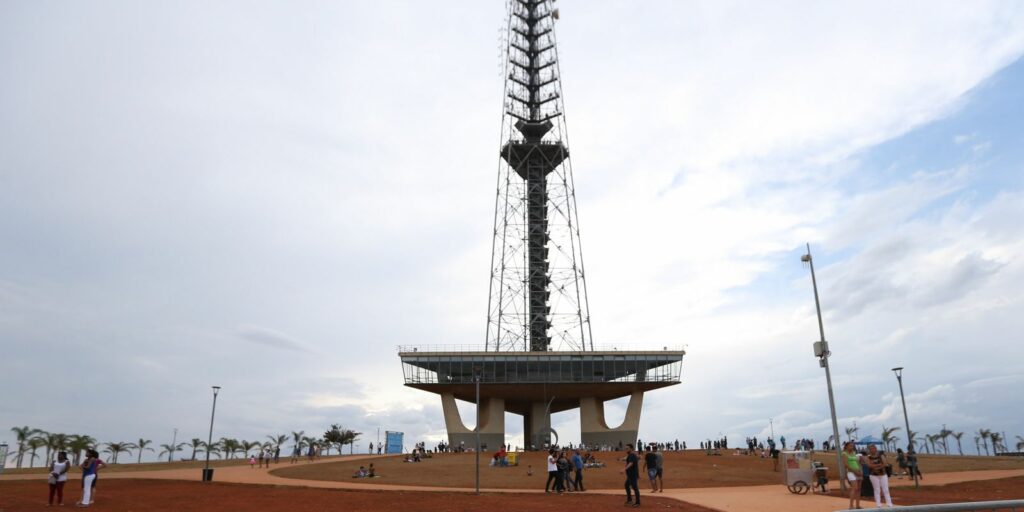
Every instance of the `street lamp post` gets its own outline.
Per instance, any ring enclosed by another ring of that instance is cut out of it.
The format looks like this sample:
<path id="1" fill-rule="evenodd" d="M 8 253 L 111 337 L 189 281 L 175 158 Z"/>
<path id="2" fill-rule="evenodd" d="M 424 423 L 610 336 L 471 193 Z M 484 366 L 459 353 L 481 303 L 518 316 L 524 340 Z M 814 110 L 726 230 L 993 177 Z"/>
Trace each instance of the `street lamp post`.
<path id="1" fill-rule="evenodd" d="M 174 428 L 173 431 L 172 444 L 171 442 L 170 450 L 168 456 L 169 457 L 168 462 L 172 462 L 174 454 L 177 448 L 176 441 L 176 437 L 178 432 L 178 428 Z"/>
<path id="2" fill-rule="evenodd" d="M 833 441 L 837 464 L 837 473 L 840 478 L 841 489 L 846 490 L 845 468 L 842 462 L 842 454 L 836 412 L 835 403 L 830 371 L 829 359 L 830 353 L 823 329 L 823 323 L 814 267 L 809 245 L 807 243 L 807 253 L 801 257 L 801 261 L 809 264 L 811 272 L 820 337 L 820 341 L 814 344 L 815 354 L 820 360 L 820 364 L 825 370 L 833 433 Z"/>
<path id="3" fill-rule="evenodd" d="M 908 437 L 908 446 L 912 446 L 913 440 L 911 437 L 911 433 L 905 400 L 904 392 L 902 382 L 902 375 L 903 367 L 897 367 L 892 369 L 897 378 L 901 395 L 901 399 L 905 422 L 906 433 Z M 919 488 L 919 484 L 916 465 L 911 468 L 915 484 L 915 488 Z"/>
<path id="4" fill-rule="evenodd" d="M 774 442 L 774 433 L 773 422 L 773 418 L 769 418 L 770 422 L 771 438 Z"/>
<path id="5" fill-rule="evenodd" d="M 481 368 L 477 365 L 474 369 L 474 376 L 476 399 L 476 416 L 475 437 L 475 441 L 476 445 L 475 450 L 475 491 L 478 496 L 480 493 L 480 449 L 481 451 L 480 432 L 481 419 L 480 394 Z"/>
<path id="6" fill-rule="evenodd" d="M 206 459 L 203 474 L 203 481 L 212 481 L 212 474 L 209 467 L 210 457 L 210 453 L 212 446 L 212 433 L 214 421 L 217 396 L 221 387 L 219 386 L 212 386 L 213 394 L 213 402 L 212 406 L 210 427 L 208 437 L 208 442 L 206 448 Z"/>

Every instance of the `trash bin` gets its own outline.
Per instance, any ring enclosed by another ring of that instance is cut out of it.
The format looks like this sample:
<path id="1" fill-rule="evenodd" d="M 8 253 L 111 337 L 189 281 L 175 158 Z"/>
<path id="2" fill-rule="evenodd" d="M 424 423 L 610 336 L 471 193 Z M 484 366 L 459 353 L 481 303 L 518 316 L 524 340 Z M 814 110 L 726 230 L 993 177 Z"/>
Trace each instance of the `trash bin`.
<path id="1" fill-rule="evenodd" d="M 202 471 L 202 481 L 206 482 L 214 480 L 213 479 L 213 477 L 214 469 L 212 468 L 205 469 L 205 467 Z"/>
<path id="2" fill-rule="evenodd" d="M 814 472 L 811 465 L 811 461 L 809 452 L 803 451 L 784 451 L 780 453 L 780 457 L 784 473 L 784 482 L 791 493 L 798 494 L 806 494 L 811 488 L 814 482 Z"/>

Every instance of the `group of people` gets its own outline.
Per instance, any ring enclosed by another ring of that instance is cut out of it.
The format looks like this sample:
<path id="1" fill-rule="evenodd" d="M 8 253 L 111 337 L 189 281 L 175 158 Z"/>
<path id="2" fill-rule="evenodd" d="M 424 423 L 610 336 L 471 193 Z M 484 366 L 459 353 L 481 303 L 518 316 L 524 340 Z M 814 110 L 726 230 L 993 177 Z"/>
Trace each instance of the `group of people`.
<path id="1" fill-rule="evenodd" d="M 86 457 L 79 466 L 82 472 L 82 490 L 81 499 L 75 504 L 79 507 L 88 507 L 95 501 L 96 493 L 96 484 L 99 470 L 105 467 L 105 463 L 99 458 L 99 453 L 93 449 L 88 449 L 85 453 Z M 65 451 L 59 451 L 55 460 L 50 463 L 50 472 L 48 476 L 49 492 L 48 506 L 53 506 L 55 497 L 59 506 L 64 506 L 64 488 L 68 479 L 68 474 L 72 466 Z"/>
<path id="2" fill-rule="evenodd" d="M 269 468 L 272 459 L 275 464 L 279 463 L 280 447 L 275 448 L 272 452 L 269 447 L 262 448 L 255 454 L 250 456 L 249 463 L 252 468 L 260 467 L 261 468 L 265 466 Z M 292 463 L 296 462 L 297 458 L 296 453 L 293 453 L 292 459 Z"/>
<path id="3" fill-rule="evenodd" d="M 626 506 L 640 507 L 639 474 L 640 457 L 633 449 L 633 445 L 626 445 L 626 455 L 623 460 L 625 464 L 621 472 L 625 477 Z M 658 444 L 647 445 L 643 458 L 644 469 L 648 477 L 652 493 L 664 492 L 663 478 L 663 469 L 664 457 Z"/>
<path id="4" fill-rule="evenodd" d="M 547 458 L 547 464 L 548 478 L 545 485 L 545 492 L 549 493 L 553 491 L 559 494 L 566 492 L 580 492 L 585 491 L 583 483 L 583 473 L 585 465 L 585 459 L 578 449 L 570 451 L 550 448 Z"/>
<path id="5" fill-rule="evenodd" d="M 862 494 L 862 488 L 865 482 L 870 482 L 871 490 L 877 507 L 881 507 L 883 497 L 887 507 L 893 507 L 889 487 L 889 479 L 892 473 L 892 466 L 888 461 L 885 453 L 874 444 L 869 445 L 866 452 L 857 453 L 854 442 L 847 442 L 844 446 L 843 461 L 850 484 L 850 508 L 860 508 L 860 501 Z M 898 477 L 902 478 L 904 474 L 921 477 L 921 473 L 917 463 L 917 456 L 911 447 L 905 454 L 902 449 L 897 449 L 897 462 L 900 469 Z"/>
<path id="6" fill-rule="evenodd" d="M 375 468 L 373 463 L 370 463 L 368 468 L 364 466 L 360 466 L 359 470 L 358 470 L 353 474 L 352 478 L 373 478 L 377 477 Z"/>

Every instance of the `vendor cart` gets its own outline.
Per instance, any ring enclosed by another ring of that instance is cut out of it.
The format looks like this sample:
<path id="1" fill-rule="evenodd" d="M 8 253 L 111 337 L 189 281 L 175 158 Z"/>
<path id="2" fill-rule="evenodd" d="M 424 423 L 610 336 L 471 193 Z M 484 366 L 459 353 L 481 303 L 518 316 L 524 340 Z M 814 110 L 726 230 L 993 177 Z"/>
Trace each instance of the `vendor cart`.
<path id="1" fill-rule="evenodd" d="M 790 492 L 796 494 L 806 494 L 811 488 L 815 481 L 815 473 L 810 456 L 810 453 L 806 451 L 782 451 L 780 455 L 783 468 L 783 472 L 784 482 Z"/>

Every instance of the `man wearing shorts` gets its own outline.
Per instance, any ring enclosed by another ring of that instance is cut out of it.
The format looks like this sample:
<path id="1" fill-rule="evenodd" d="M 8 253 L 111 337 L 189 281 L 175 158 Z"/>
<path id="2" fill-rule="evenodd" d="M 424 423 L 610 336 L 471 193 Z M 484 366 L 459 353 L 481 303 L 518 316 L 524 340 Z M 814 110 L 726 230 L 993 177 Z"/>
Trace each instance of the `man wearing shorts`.
<path id="1" fill-rule="evenodd" d="M 644 468 L 647 473 L 651 487 L 652 493 L 657 491 L 657 456 L 653 450 L 649 445 L 644 456 Z"/>
<path id="2" fill-rule="evenodd" d="M 664 459 L 662 451 L 660 446 L 658 446 L 655 451 L 656 461 L 656 469 L 657 485 L 658 491 L 663 493 L 664 489 L 663 482 L 663 465 Z"/>

